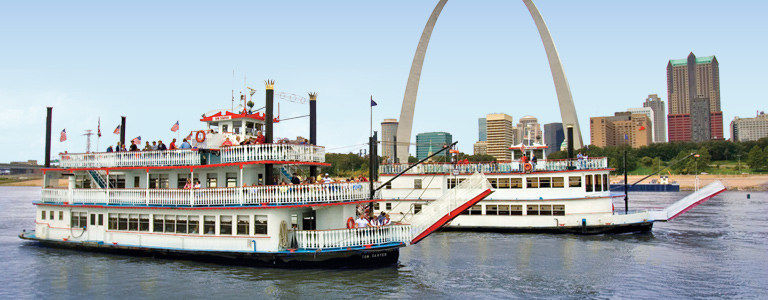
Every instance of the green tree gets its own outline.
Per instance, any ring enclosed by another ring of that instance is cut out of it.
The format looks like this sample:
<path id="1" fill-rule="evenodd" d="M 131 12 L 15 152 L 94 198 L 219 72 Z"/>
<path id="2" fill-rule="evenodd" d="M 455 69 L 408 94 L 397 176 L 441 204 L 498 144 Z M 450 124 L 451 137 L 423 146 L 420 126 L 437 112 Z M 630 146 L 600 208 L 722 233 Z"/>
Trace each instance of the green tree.
<path id="1" fill-rule="evenodd" d="M 662 162 L 660 158 L 658 157 L 656 157 L 652 159 L 651 170 L 652 173 L 659 172 L 661 169 L 666 167 Z"/>
<path id="2" fill-rule="evenodd" d="M 766 166 L 766 159 L 765 152 L 758 145 L 754 145 L 749 152 L 748 157 L 746 163 L 752 170 L 764 169 Z"/>

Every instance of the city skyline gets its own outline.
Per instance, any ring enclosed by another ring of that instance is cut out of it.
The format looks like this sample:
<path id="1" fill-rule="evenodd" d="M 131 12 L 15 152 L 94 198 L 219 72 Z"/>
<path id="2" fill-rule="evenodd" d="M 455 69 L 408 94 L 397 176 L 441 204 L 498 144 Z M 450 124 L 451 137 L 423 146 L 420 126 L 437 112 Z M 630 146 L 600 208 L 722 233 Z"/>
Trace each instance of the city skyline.
<path id="1" fill-rule="evenodd" d="M 374 123 L 399 116 L 408 73 L 418 39 L 437 1 L 373 3 L 303 2 L 299 4 L 228 2 L 215 6 L 191 4 L 181 8 L 171 4 L 138 2 L 126 5 L 46 4 L 12 3 L 1 13 L 0 23 L 15 30 L 0 33 L 7 46 L 0 59 L 0 101 L 6 108 L 2 113 L 2 139 L 15 145 L 2 150 L 3 161 L 43 160 L 45 106 L 53 106 L 53 153 L 85 151 L 84 129 L 95 130 L 100 116 L 103 137 L 99 142 L 99 152 L 118 139 L 112 132 L 122 114 L 128 117 L 126 139 L 142 135 L 143 141 L 176 138 L 170 127 L 179 119 L 182 139 L 190 130 L 203 129 L 197 116 L 215 108 L 230 108 L 232 86 L 236 100 L 245 84 L 258 90 L 253 98 L 259 108 L 264 98 L 263 80 L 276 79 L 275 90 L 307 97 L 305 92 L 318 91 L 318 142 L 332 152 L 350 153 L 366 147 L 368 113 L 371 94 L 378 105 L 373 108 Z M 648 94 L 666 95 L 665 64 L 690 52 L 703 56 L 715 55 L 719 61 L 723 118 L 727 122 L 736 116 L 750 117 L 763 101 L 759 90 L 763 76 L 759 71 L 768 66 L 768 62 L 753 59 L 750 54 L 767 48 L 765 40 L 750 38 L 768 27 L 761 15 L 767 4 L 744 1 L 731 4 L 698 1 L 625 3 L 545 1 L 536 2 L 555 41 L 568 79 L 582 128 L 588 128 L 589 118 L 641 106 Z M 555 90 L 540 37 L 523 3 L 487 1 L 468 3 L 448 0 L 434 29 L 421 77 L 413 132 L 451 131 L 461 151 L 470 154 L 477 139 L 477 118 L 495 111 L 515 116 L 535 115 L 541 124 L 560 122 Z M 279 137 L 309 136 L 306 117 L 275 125 Z M 308 106 L 281 100 L 281 119 L 307 114 Z M 670 28 L 692 26 L 709 35 L 670 35 Z M 59 143 L 55 135 L 66 127 L 68 141 Z M 705 22 L 701 15 L 716 16 L 717 22 Z M 632 68 L 613 68 L 617 61 Z"/>

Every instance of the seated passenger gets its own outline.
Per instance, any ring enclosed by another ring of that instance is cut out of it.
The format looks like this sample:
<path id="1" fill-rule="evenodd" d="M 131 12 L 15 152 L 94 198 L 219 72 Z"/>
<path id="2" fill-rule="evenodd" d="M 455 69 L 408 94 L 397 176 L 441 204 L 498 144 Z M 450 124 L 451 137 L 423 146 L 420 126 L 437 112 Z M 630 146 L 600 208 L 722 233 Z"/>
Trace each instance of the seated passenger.
<path id="1" fill-rule="evenodd" d="M 227 137 L 225 141 L 223 142 L 221 146 L 223 147 L 232 146 L 233 144 L 228 137 Z"/>
<path id="2" fill-rule="evenodd" d="M 212 227 L 209 227 L 206 234 L 215 234 L 215 233 Z"/>
<path id="3" fill-rule="evenodd" d="M 264 144 L 266 140 L 264 134 L 263 136 L 262 131 L 258 131 L 257 133 L 256 142 L 258 144 Z"/>

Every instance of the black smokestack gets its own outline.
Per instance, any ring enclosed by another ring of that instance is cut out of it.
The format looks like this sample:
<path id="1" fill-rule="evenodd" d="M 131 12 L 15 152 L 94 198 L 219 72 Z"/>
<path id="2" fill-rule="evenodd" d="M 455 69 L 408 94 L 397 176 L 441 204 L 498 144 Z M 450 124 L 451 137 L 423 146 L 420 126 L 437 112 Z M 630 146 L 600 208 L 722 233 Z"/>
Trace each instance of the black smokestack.
<path id="1" fill-rule="evenodd" d="M 266 90 L 266 102 L 265 107 L 266 111 L 265 118 L 265 122 L 266 122 L 264 135 L 265 137 L 265 143 L 269 144 L 273 143 L 273 118 L 274 86 L 274 80 L 265 80 Z M 265 164 L 265 185 L 269 185 L 273 184 L 273 164 Z"/>
<path id="2" fill-rule="evenodd" d="M 568 125 L 566 131 L 567 137 L 567 157 L 569 160 L 569 169 L 571 168 L 570 163 L 570 162 L 574 157 L 574 151 L 573 130 L 573 125 Z"/>
<path id="3" fill-rule="evenodd" d="M 46 131 L 45 157 L 45 167 L 48 168 L 50 167 L 51 147 L 51 138 L 52 116 L 52 107 L 47 107 Z"/>
<path id="4" fill-rule="evenodd" d="M 309 129 L 309 141 L 310 145 L 317 145 L 316 129 L 317 121 L 316 103 L 317 93 L 311 92 L 309 95 L 309 104 L 310 112 L 309 116 L 310 120 Z M 315 177 L 317 176 L 317 166 L 310 166 L 310 176 Z"/>
<path id="5" fill-rule="evenodd" d="M 125 145 L 125 141 L 126 123 L 126 117 L 124 116 L 120 117 L 122 118 L 121 122 L 120 139 L 121 145 Z"/>

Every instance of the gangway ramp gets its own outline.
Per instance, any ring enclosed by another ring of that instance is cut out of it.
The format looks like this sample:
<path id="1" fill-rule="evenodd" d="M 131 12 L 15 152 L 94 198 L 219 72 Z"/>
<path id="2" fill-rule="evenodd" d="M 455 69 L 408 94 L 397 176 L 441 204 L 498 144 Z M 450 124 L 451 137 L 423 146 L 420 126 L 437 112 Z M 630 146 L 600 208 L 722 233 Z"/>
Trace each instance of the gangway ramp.
<path id="1" fill-rule="evenodd" d="M 403 220 L 407 223 L 411 224 L 411 244 L 415 244 L 452 220 L 465 210 L 474 205 L 492 193 L 491 187 L 485 175 L 481 173 L 475 173 L 462 182 L 454 188 L 446 191 L 444 194 L 429 204 L 424 206 L 420 212 L 413 214 L 410 220 Z"/>
<path id="2" fill-rule="evenodd" d="M 677 217 L 700 204 L 721 193 L 727 189 L 725 187 L 721 181 L 714 181 L 708 185 L 690 194 L 662 210 L 657 210 L 649 211 L 649 216 L 651 220 L 658 221 L 669 221 Z"/>

